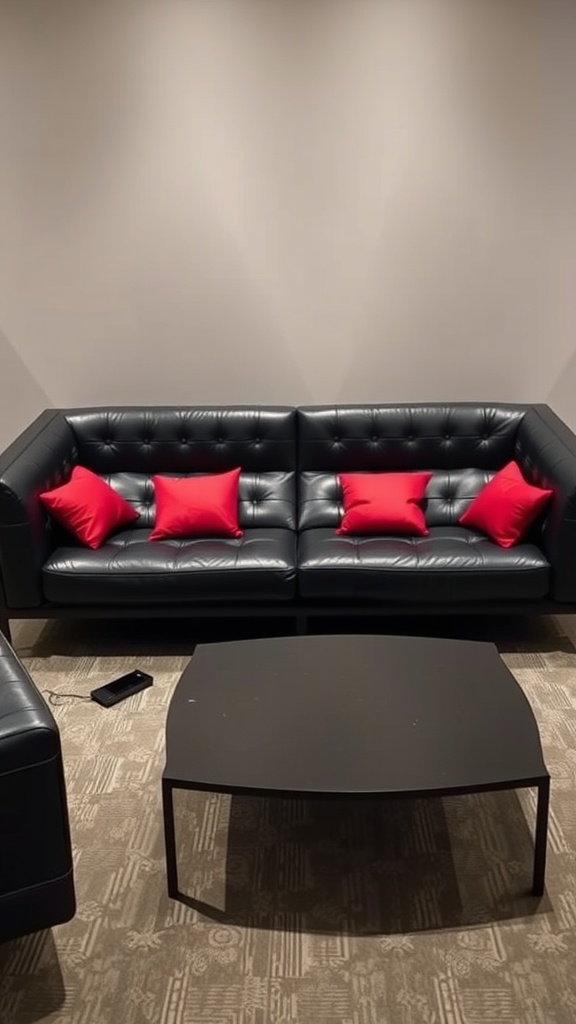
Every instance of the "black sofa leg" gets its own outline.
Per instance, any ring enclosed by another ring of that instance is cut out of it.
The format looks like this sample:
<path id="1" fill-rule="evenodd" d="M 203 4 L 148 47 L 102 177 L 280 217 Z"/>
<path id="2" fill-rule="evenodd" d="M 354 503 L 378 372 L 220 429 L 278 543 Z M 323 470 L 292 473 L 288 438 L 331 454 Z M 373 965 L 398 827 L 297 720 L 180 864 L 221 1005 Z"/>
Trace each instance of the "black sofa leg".
<path id="1" fill-rule="evenodd" d="M 308 631 L 308 617 L 303 613 L 298 613 L 296 617 L 296 629 L 297 635 L 306 635 Z"/>
<path id="2" fill-rule="evenodd" d="M 0 631 L 8 641 L 11 645 L 12 641 L 10 625 L 10 621 L 5 609 L 0 607 Z"/>

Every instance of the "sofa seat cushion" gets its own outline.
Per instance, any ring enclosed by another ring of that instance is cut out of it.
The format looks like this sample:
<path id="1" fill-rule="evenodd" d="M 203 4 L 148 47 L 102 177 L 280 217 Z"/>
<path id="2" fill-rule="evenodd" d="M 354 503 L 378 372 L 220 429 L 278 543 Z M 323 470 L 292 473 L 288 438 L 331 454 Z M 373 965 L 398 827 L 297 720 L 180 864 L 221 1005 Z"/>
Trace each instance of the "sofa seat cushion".
<path id="1" fill-rule="evenodd" d="M 131 529 L 116 534 L 98 550 L 75 547 L 59 547 L 49 557 L 42 569 L 44 595 L 47 601 L 62 604 L 90 605 L 107 603 L 111 605 L 199 601 L 204 602 L 233 603 L 237 601 L 289 600 L 295 596 L 296 540 L 293 531 L 273 528 L 246 529 L 242 538 L 217 538 L 171 539 L 149 542 L 149 529 Z"/>
<path id="2" fill-rule="evenodd" d="M 333 529 L 315 529 L 304 531 L 299 537 L 299 593 L 305 600 L 337 599 L 427 603 L 441 602 L 529 600 L 542 598 L 548 594 L 550 585 L 550 565 L 539 549 L 533 544 L 522 544 L 510 549 L 501 548 L 481 534 L 457 526 L 431 527 L 428 537 L 338 536 Z"/>

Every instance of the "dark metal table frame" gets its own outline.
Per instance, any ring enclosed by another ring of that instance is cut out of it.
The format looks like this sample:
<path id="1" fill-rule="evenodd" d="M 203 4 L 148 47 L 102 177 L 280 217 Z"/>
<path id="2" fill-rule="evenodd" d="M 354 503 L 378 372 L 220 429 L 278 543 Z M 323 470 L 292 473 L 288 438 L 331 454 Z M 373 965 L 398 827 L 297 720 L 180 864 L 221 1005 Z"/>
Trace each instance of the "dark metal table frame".
<path id="1" fill-rule="evenodd" d="M 170 897 L 204 913 L 225 918 L 225 913 L 195 898 L 181 892 L 179 888 L 173 793 L 175 789 L 225 793 L 231 795 L 245 795 L 272 798 L 325 799 L 355 800 L 360 799 L 387 800 L 396 799 L 394 793 L 368 794 L 323 793 L 232 787 L 211 787 L 163 777 L 162 782 L 162 795 L 168 893 Z M 535 778 L 474 787 L 455 787 L 442 790 L 422 790 L 397 794 L 403 799 L 465 795 L 476 793 L 528 788 L 537 788 L 537 798 L 532 885 L 532 895 L 539 898 L 543 896 L 545 883 L 550 784 L 550 775 L 546 775 Z"/>
<path id="2" fill-rule="evenodd" d="M 173 791 L 177 789 L 279 799 L 366 800 L 420 799 L 528 788 L 537 789 L 532 888 L 535 898 L 544 893 L 550 789 L 550 777 L 544 761 L 537 722 L 526 695 L 500 657 L 495 644 L 424 637 L 380 636 L 370 634 L 276 638 L 201 645 L 178 682 L 171 700 L 166 723 L 166 761 L 162 779 L 163 811 L 169 896 L 204 910 L 207 906 L 184 895 L 179 888 Z M 412 753 L 417 744 L 421 755 L 415 760 Z"/>

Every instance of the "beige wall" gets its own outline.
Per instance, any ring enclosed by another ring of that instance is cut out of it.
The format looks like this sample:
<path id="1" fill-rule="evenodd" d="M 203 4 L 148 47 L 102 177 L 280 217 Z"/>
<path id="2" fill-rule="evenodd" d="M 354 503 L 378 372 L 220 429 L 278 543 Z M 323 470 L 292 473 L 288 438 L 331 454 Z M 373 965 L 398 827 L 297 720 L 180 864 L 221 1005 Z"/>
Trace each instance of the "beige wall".
<path id="1" fill-rule="evenodd" d="M 0 277 L 1 443 L 45 404 L 462 400 L 551 400 L 576 428 L 574 321 L 569 304 L 574 204 L 563 171 L 551 170 L 549 139 L 565 140 L 561 112 L 553 127 L 548 116 L 557 95 L 570 96 L 573 58 L 574 18 L 569 12 L 543 24 L 539 0 L 159 0 L 0 0 Z M 573 155 L 567 144 L 563 167 Z"/>

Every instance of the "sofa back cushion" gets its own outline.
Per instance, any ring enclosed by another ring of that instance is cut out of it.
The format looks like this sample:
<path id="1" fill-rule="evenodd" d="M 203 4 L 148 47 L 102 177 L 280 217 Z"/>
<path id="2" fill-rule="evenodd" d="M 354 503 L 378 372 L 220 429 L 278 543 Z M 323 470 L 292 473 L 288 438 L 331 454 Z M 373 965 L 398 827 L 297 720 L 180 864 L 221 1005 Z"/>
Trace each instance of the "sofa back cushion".
<path id="1" fill-rule="evenodd" d="M 496 471 L 513 458 L 517 432 L 526 412 L 526 406 L 461 403 L 457 404 L 347 406 L 331 407 L 302 407 L 298 412 L 299 528 L 338 527 L 343 511 L 338 476 L 339 472 L 388 472 L 433 471 L 433 476 L 426 490 L 425 512 L 428 526 L 452 526 Z"/>
<path id="2" fill-rule="evenodd" d="M 261 406 L 138 407 L 65 410 L 64 414 L 75 435 L 78 452 L 78 462 L 100 474 L 120 472 L 181 475 L 222 472 L 240 466 L 247 472 L 292 471 L 296 469 L 295 409 L 287 407 Z"/>
<path id="3" fill-rule="evenodd" d="M 247 473 L 242 472 L 239 485 L 239 524 L 242 530 L 253 528 L 282 528 L 294 530 L 296 526 L 296 474 L 291 472 Z M 153 528 L 156 519 L 154 486 L 150 475 L 139 473 L 115 473 L 103 475 L 103 479 L 135 507 L 141 517 L 132 525 L 137 528 Z M 161 474 L 180 476 L 188 474 Z"/>
<path id="4" fill-rule="evenodd" d="M 154 490 L 151 478 L 154 474 L 180 476 L 215 473 L 241 466 L 239 522 L 242 529 L 253 527 L 275 527 L 295 529 L 296 412 L 292 407 L 258 406 L 200 407 L 156 407 L 94 408 L 67 410 L 63 413 L 75 436 L 78 462 L 99 474 L 139 511 L 140 517 L 135 526 L 151 528 L 155 519 Z"/>
<path id="5" fill-rule="evenodd" d="M 471 468 L 497 470 L 514 458 L 514 447 L 517 431 L 526 412 L 527 406 L 461 403 L 450 404 L 301 407 L 298 411 L 298 468 L 302 471 L 323 471 L 348 472 L 371 471 L 450 470 Z"/>
<path id="6" fill-rule="evenodd" d="M 494 471 L 471 469 L 452 470 L 440 470 L 435 472 L 427 486 L 423 505 L 427 527 L 454 525 L 482 488 L 494 476 Z M 325 527 L 338 528 L 344 511 L 338 473 L 303 472 L 299 480 L 299 526 L 301 530 Z"/>

